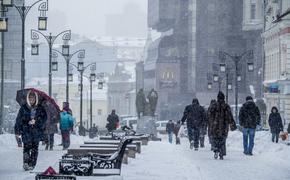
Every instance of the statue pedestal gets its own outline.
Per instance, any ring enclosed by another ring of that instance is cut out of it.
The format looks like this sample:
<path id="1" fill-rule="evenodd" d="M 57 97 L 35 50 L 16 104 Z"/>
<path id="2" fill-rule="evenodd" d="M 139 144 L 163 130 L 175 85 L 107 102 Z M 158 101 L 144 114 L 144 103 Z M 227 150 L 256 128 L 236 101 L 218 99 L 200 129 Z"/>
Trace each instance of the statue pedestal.
<path id="1" fill-rule="evenodd" d="M 157 137 L 157 132 L 156 128 L 155 121 L 154 117 L 148 116 L 142 116 L 139 120 L 138 118 L 137 124 L 137 128 L 136 130 L 137 134 L 151 134 L 156 137 Z"/>

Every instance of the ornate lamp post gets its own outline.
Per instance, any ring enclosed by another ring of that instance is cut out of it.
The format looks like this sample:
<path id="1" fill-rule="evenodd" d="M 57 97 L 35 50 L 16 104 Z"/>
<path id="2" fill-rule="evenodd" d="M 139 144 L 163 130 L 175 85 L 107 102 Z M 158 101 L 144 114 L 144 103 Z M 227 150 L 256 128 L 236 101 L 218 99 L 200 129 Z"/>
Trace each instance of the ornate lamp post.
<path id="1" fill-rule="evenodd" d="M 83 122 L 82 118 L 83 108 L 83 78 L 85 70 L 87 70 L 89 66 L 90 67 L 92 72 L 90 78 L 93 79 L 95 78 L 95 75 L 93 71 L 95 71 L 96 67 L 96 63 L 91 63 L 86 66 L 84 66 L 84 64 L 83 59 L 79 59 L 78 63 L 79 64 L 75 65 L 71 63 L 70 65 L 71 65 L 77 69 L 80 74 L 80 82 L 79 86 L 80 96 L 80 129 L 83 129 Z M 85 135 L 85 132 L 80 132 L 80 135 Z M 92 109 L 91 112 L 92 114 Z"/>
<path id="2" fill-rule="evenodd" d="M 2 0 L 2 2 L 3 6 L 10 7 L 15 7 L 19 13 L 20 17 L 21 17 L 22 27 L 22 45 L 21 64 L 21 89 L 24 89 L 25 87 L 25 26 L 26 18 L 31 9 L 37 4 L 40 3 L 38 10 L 40 12 L 40 16 L 38 18 L 38 30 L 46 30 L 47 28 L 47 20 L 46 13 L 48 10 L 48 0 L 39 0 L 35 2 L 31 5 L 25 5 L 25 0 L 23 0 L 23 4 L 19 6 L 20 5 L 15 5 L 13 2 L 13 0 Z M 2 23 L 0 19 L 0 26 L 4 27 L 5 21 L 3 20 L 2 19 Z"/>
<path id="3" fill-rule="evenodd" d="M 71 31 L 69 30 L 64 31 L 54 36 L 50 33 L 49 35 L 46 35 L 41 32 L 37 30 L 33 30 L 32 28 L 31 33 L 31 39 L 33 40 L 32 49 L 32 55 L 37 55 L 36 52 L 38 53 L 39 49 L 38 51 L 39 46 L 37 42 L 39 38 L 39 34 L 43 36 L 46 40 L 49 46 L 49 96 L 53 95 L 52 94 L 52 56 L 52 48 L 55 41 L 58 37 L 62 35 L 62 40 L 63 40 L 65 45 L 67 45 L 68 42 L 71 38 Z M 66 50 L 62 50 L 66 52 L 67 52 L 67 48 L 70 48 L 66 46 Z M 54 64 L 55 66 L 55 63 Z"/>
<path id="4" fill-rule="evenodd" d="M 222 71 L 226 69 L 226 65 L 225 61 L 227 58 L 225 57 L 227 57 L 234 62 L 235 80 L 235 118 L 237 123 L 238 121 L 238 82 L 241 81 L 241 75 L 238 74 L 238 66 L 241 61 L 245 59 L 246 55 L 247 56 L 247 60 L 253 59 L 253 52 L 252 50 L 244 52 L 240 55 L 234 54 L 236 55 L 232 55 L 226 52 L 222 51 L 219 52 L 219 59 L 223 61 L 222 62 L 220 65 L 220 70 Z M 248 68 L 249 72 L 251 70 L 253 66 L 253 62 L 248 62 Z"/>
<path id="5" fill-rule="evenodd" d="M 76 55 L 77 55 L 78 59 L 82 59 L 85 58 L 85 51 L 84 49 L 78 50 L 74 52 L 71 55 L 69 52 L 69 46 L 67 45 L 63 45 L 62 52 L 61 52 L 57 50 L 53 49 L 53 57 L 58 57 L 58 54 L 62 55 L 66 62 L 66 102 L 69 102 L 69 81 L 72 81 L 73 76 L 74 75 L 70 74 L 69 65 L 72 58 Z M 57 65 L 57 60 L 56 63 Z"/>

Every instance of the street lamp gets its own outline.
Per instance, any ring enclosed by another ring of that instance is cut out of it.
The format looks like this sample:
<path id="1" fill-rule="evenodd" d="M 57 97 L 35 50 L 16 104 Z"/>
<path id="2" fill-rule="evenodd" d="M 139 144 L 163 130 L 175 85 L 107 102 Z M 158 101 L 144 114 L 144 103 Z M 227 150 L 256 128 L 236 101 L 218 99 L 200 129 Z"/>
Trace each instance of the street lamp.
<path id="1" fill-rule="evenodd" d="M 22 49 L 21 58 L 21 89 L 24 89 L 25 87 L 25 26 L 26 18 L 31 9 L 37 4 L 40 3 L 38 9 L 39 13 L 40 11 L 40 16 L 38 19 L 38 26 L 39 30 L 46 30 L 47 24 L 47 20 L 46 13 L 48 10 L 48 0 L 39 0 L 35 2 L 31 5 L 25 5 L 25 1 L 23 0 L 23 1 L 22 5 L 19 6 L 14 4 L 13 1 L 14 0 L 2 0 L 2 5 L 6 7 L 15 7 L 19 13 L 21 20 L 22 24 L 22 32 L 21 51 Z M 5 26 L 5 21 L 2 20 L 3 29 Z M 7 20 L 6 22 L 6 27 L 7 25 Z M 1 30 L 1 26 L 0 28 Z"/>
<path id="2" fill-rule="evenodd" d="M 213 77 L 214 82 L 218 82 L 219 80 L 219 76 L 216 74 L 214 74 Z"/>
<path id="3" fill-rule="evenodd" d="M 238 74 L 238 66 L 241 60 L 243 60 L 246 55 L 247 57 L 247 59 L 253 59 L 254 57 L 253 52 L 251 49 L 250 51 L 246 51 L 240 55 L 234 54 L 236 55 L 232 55 L 228 53 L 223 51 L 219 51 L 219 58 L 223 61 L 227 60 L 226 59 L 226 57 L 230 57 L 230 59 L 234 62 L 235 70 L 235 120 L 238 121 L 238 82 L 241 81 L 241 75 Z M 248 71 L 253 70 L 253 64 L 252 62 L 248 62 Z"/>
<path id="4" fill-rule="evenodd" d="M 39 35 L 41 35 L 44 37 L 48 44 L 49 48 L 49 83 L 48 82 L 49 88 L 49 96 L 53 95 L 52 94 L 52 66 L 53 50 L 52 48 L 57 38 L 62 35 L 62 39 L 64 42 L 64 44 L 68 44 L 67 43 L 71 38 L 71 31 L 69 30 L 63 31 L 58 34 L 55 36 L 52 35 L 52 33 L 49 33 L 49 35 L 46 35 L 41 32 L 37 30 L 32 29 L 31 32 L 31 39 L 35 42 L 39 39 Z M 55 64 L 54 62 L 54 67 L 56 67 Z"/>
<path id="5" fill-rule="evenodd" d="M 251 62 L 249 62 L 248 65 L 248 71 L 253 72 L 254 70 L 254 64 Z"/>
<path id="6" fill-rule="evenodd" d="M 73 68 L 74 67 L 77 68 L 78 72 L 79 70 L 80 76 L 80 82 L 79 86 L 80 96 L 80 127 L 81 125 L 80 129 L 84 129 L 82 128 L 83 124 L 83 116 L 82 118 L 83 110 L 83 78 L 85 70 L 92 66 L 96 66 L 96 63 L 91 63 L 86 66 L 84 66 L 83 58 L 79 58 L 78 64 L 77 65 L 71 64 Z M 92 77 L 88 79 L 93 79 L 94 73 L 92 70 Z M 80 135 L 84 135 L 86 133 L 84 132 L 80 132 Z M 91 81 L 90 81 L 91 83 L 93 82 Z M 92 84 L 91 87 L 92 89 Z M 92 109 L 91 112 L 92 114 Z M 81 57 L 80 55 L 79 57 Z"/>
<path id="7" fill-rule="evenodd" d="M 241 75 L 237 75 L 237 81 L 240 82 L 241 82 L 242 79 Z"/>
<path id="8" fill-rule="evenodd" d="M 98 89 L 103 89 L 103 83 L 104 82 L 100 81 L 98 83 Z"/>
<path id="9" fill-rule="evenodd" d="M 58 62 L 56 61 L 52 61 L 52 71 L 58 71 Z"/>
<path id="10" fill-rule="evenodd" d="M 42 17 L 40 16 L 38 20 L 38 30 L 42 30 L 43 31 L 47 30 L 47 17 Z"/>
<path id="11" fill-rule="evenodd" d="M 70 46 L 68 45 L 62 45 L 62 55 L 65 56 L 69 56 L 70 54 L 69 55 L 69 50 Z"/>
<path id="12" fill-rule="evenodd" d="M 212 88 L 212 83 L 208 83 L 208 89 L 211 90 Z"/>
<path id="13" fill-rule="evenodd" d="M 12 7 L 13 5 L 13 0 L 2 0 L 2 5 L 6 7 Z"/>
<path id="14" fill-rule="evenodd" d="M 220 70 L 221 72 L 225 72 L 226 70 L 226 64 L 225 63 L 221 63 L 220 66 Z"/>
<path id="15" fill-rule="evenodd" d="M 69 102 L 69 82 L 72 81 L 73 81 L 72 73 L 72 69 L 70 69 L 70 65 L 69 65 L 72 58 L 76 55 L 78 55 L 78 58 L 81 59 L 85 58 L 85 51 L 84 49 L 78 50 L 71 54 L 69 54 L 69 45 L 63 45 L 62 48 L 62 52 L 59 51 L 55 49 L 53 49 L 54 53 L 58 53 L 58 54 L 62 55 L 66 62 L 66 78 L 67 76 L 66 83 L 66 102 Z M 72 66 L 71 68 L 73 68 Z"/>
<path id="16" fill-rule="evenodd" d="M 6 17 L 0 17 L 0 32 L 7 32 L 8 30 L 8 18 Z"/>
<path id="17" fill-rule="evenodd" d="M 39 44 L 31 44 L 31 55 L 39 55 Z"/>

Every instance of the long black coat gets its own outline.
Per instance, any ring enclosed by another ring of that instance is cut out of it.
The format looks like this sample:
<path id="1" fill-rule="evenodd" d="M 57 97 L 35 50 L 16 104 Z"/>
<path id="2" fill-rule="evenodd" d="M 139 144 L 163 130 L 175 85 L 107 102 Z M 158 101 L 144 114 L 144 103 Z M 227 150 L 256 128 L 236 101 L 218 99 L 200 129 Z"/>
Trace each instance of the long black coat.
<path id="1" fill-rule="evenodd" d="M 282 130 L 283 132 L 283 125 L 281 117 L 279 112 L 278 111 L 278 110 L 275 106 L 274 108 L 273 106 L 272 111 L 269 117 L 269 124 L 271 131 L 271 133 L 274 133 L 279 134 Z M 276 111 L 274 114 L 273 110 L 275 107 Z"/>
<path id="2" fill-rule="evenodd" d="M 261 118 L 260 113 L 258 108 L 253 101 L 247 101 L 247 102 L 243 104 L 242 108 L 240 110 L 239 117 L 240 125 L 245 128 L 250 128 L 255 129 L 258 124 L 259 126 Z"/>
<path id="3" fill-rule="evenodd" d="M 47 119 L 47 115 L 45 110 L 42 106 L 38 105 L 36 108 L 36 113 L 34 118 L 36 121 L 34 125 L 30 125 L 29 122 L 31 119 L 31 110 L 27 105 L 23 105 L 20 109 L 17 116 L 15 125 L 14 130 L 15 128 L 15 134 L 18 134 L 22 136 L 22 139 L 23 143 L 38 142 L 43 138 L 44 133 L 45 123 Z"/>
<path id="4" fill-rule="evenodd" d="M 201 128 L 201 127 L 206 120 L 206 114 L 204 108 L 197 103 L 198 104 L 193 104 L 186 106 L 182 119 L 181 120 L 183 124 L 186 119 L 187 121 L 187 127 L 194 128 Z"/>
<path id="5" fill-rule="evenodd" d="M 109 131 L 116 130 L 117 127 L 117 123 L 119 123 L 119 117 L 115 114 L 110 114 L 107 119 L 108 122 L 106 126 L 108 130 Z"/>

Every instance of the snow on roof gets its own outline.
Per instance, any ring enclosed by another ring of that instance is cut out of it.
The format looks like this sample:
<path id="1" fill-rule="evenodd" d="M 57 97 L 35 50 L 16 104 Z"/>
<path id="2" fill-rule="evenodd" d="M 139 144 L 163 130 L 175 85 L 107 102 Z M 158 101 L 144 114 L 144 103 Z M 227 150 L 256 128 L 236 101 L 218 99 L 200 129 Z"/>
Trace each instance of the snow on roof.
<path id="1" fill-rule="evenodd" d="M 95 37 L 89 38 L 103 45 L 107 46 L 111 46 L 128 47 L 144 47 L 146 42 L 146 38 L 141 38 L 135 37 L 137 38 L 127 37 L 116 37 L 100 36 Z"/>

